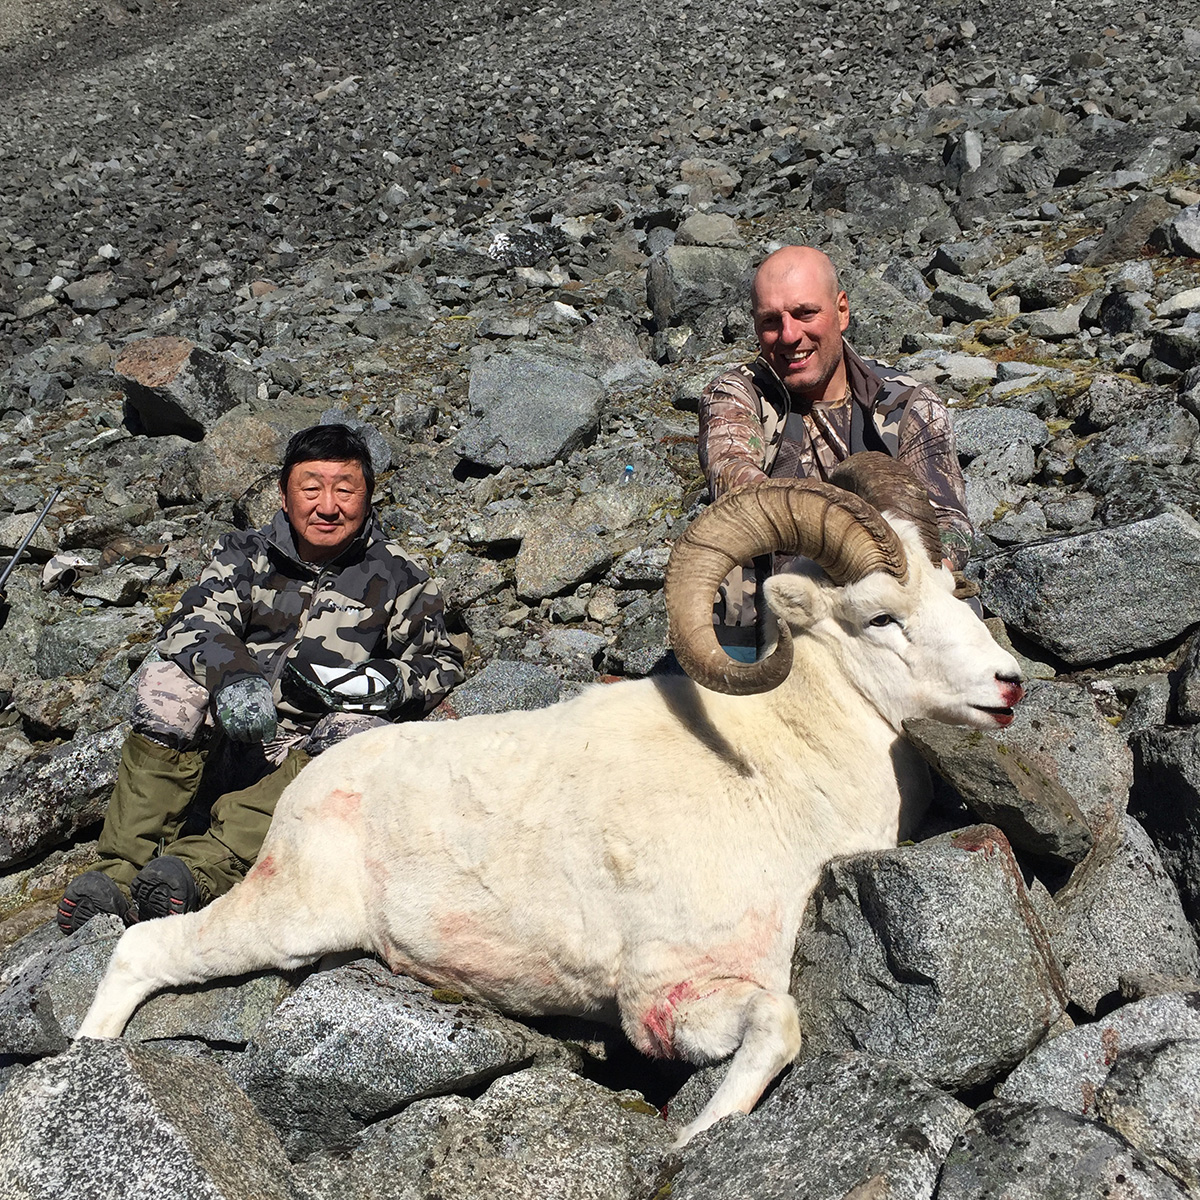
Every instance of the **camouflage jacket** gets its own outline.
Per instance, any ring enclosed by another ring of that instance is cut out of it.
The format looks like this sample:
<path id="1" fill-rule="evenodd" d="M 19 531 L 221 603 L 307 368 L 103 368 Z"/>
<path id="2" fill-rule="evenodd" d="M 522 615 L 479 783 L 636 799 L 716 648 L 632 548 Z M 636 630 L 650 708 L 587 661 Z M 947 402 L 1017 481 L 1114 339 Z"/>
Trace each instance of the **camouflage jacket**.
<path id="1" fill-rule="evenodd" d="M 968 559 L 974 534 L 966 511 L 965 489 L 948 411 L 932 389 L 884 364 L 862 358 L 843 342 L 850 391 L 848 402 L 812 408 L 799 425 L 791 412 L 791 396 L 762 358 L 720 376 L 705 388 L 700 405 L 699 456 L 714 499 L 729 489 L 773 475 L 824 476 L 849 454 L 864 449 L 881 450 L 908 463 L 926 485 L 938 519 L 945 556 L 960 570 Z M 786 432 L 796 440 L 791 454 L 780 455 Z"/>
<path id="2" fill-rule="evenodd" d="M 287 665 L 352 666 L 383 657 L 397 663 L 401 696 L 397 718 L 423 716 L 463 679 L 462 656 L 448 639 L 440 593 L 428 576 L 393 542 L 385 539 L 372 513 L 354 541 L 334 560 L 319 567 L 300 561 L 287 517 L 281 512 L 262 530 L 233 532 L 221 538 L 198 582 L 186 590 L 165 624 L 157 649 L 163 658 L 174 663 L 212 695 L 227 684 L 256 675 L 272 684 L 278 713 L 287 723 L 311 723 L 324 713 L 303 710 L 282 682 Z"/>

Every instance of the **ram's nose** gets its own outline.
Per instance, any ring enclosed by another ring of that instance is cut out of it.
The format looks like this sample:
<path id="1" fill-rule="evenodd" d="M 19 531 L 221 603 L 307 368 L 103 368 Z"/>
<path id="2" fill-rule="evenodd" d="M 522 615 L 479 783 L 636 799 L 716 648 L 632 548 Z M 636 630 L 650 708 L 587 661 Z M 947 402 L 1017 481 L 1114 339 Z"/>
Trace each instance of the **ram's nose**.
<path id="1" fill-rule="evenodd" d="M 1024 697 L 1025 691 L 1020 681 L 997 676 L 997 681 L 1003 705 L 1009 708 L 1015 707 Z"/>

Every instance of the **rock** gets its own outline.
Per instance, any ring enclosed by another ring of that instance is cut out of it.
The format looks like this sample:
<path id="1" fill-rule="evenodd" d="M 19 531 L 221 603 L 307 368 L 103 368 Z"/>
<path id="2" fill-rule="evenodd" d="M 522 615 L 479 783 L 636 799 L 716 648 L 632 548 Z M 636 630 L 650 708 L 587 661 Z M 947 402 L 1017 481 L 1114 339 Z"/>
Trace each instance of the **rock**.
<path id="1" fill-rule="evenodd" d="M 996 364 L 984 357 L 967 354 L 948 354 L 940 357 L 938 361 L 939 371 L 939 382 L 944 378 L 951 388 L 964 393 L 980 385 L 989 385 L 995 381 L 997 372 Z"/>
<path id="2" fill-rule="evenodd" d="M 257 1032 L 247 1051 L 246 1090 L 277 1130 L 288 1152 L 298 1157 L 344 1140 L 375 1119 L 417 1098 L 476 1086 L 504 1072 L 529 1064 L 536 1056 L 552 1060 L 559 1053 L 555 1043 L 452 992 L 428 988 L 404 976 L 393 975 L 375 960 L 361 959 L 346 966 L 312 975 L 282 1004 Z"/>
<path id="3" fill-rule="evenodd" d="M 1135 259 L 1156 228 L 1176 211 L 1158 193 L 1148 192 L 1124 207 L 1119 217 L 1101 236 L 1084 261 L 1086 266 L 1097 267 Z"/>
<path id="4" fill-rule="evenodd" d="M 234 407 L 255 400 L 258 387 L 253 376 L 225 359 L 184 339 L 164 336 L 131 342 L 117 359 L 113 368 L 139 421 L 141 430 L 154 437 L 173 433 L 198 442 L 215 422 Z"/>
<path id="5" fill-rule="evenodd" d="M 979 285 L 953 276 L 946 276 L 938 284 L 929 303 L 930 312 L 949 321 L 958 321 L 966 323 L 990 317 L 995 310 L 986 290 Z"/>
<path id="6" fill-rule="evenodd" d="M 101 820 L 116 780 L 117 767 L 126 730 L 122 725 L 74 739 L 62 746 L 34 755 L 0 777 L 0 869 L 18 863 Z"/>
<path id="7" fill-rule="evenodd" d="M 557 702 L 560 698 L 561 687 L 558 677 L 545 668 L 529 663 L 497 659 L 459 685 L 447 701 L 458 715 L 466 717 L 483 713 L 538 709 Z"/>
<path id="8" fill-rule="evenodd" d="M 1017 707 L 1013 724 L 993 735 L 999 742 L 1013 748 L 1059 782 L 1078 804 L 1094 829 L 1112 815 L 1124 812 L 1134 774 L 1132 756 L 1123 736 L 1101 714 L 1093 697 L 1079 684 L 1036 680 L 1028 683 L 1025 697 Z"/>
<path id="9" fill-rule="evenodd" d="M 1151 729 L 1135 735 L 1130 742 L 1134 764 L 1134 785 L 1130 794 L 1130 812 L 1144 827 L 1156 846 L 1163 863 L 1179 891 L 1184 910 L 1196 932 L 1200 933 L 1200 727 Z"/>
<path id="10" fill-rule="evenodd" d="M 1200 525 L 1182 510 L 1175 509 L 1128 525 L 1063 538 L 990 556 L 979 565 L 984 604 L 1027 637 L 1075 666 L 1096 663 L 1133 651 L 1149 651 L 1200 621 Z"/>
<path id="11" fill-rule="evenodd" d="M 0 973 L 0 1052 L 30 1056 L 52 1054 L 64 1050 L 77 1033 L 124 927 L 116 917 L 96 917 L 69 937 L 63 937 L 53 925 L 29 935 L 7 952 Z M 277 973 L 265 973 L 234 983 L 227 982 L 153 996 L 138 1009 L 125 1032 L 126 1039 L 143 1041 L 177 1038 L 199 1039 L 220 1047 L 244 1045 L 292 989 L 292 984 Z"/>
<path id="12" fill-rule="evenodd" d="M 732 308 L 745 308 L 748 301 L 749 280 L 753 265 L 752 257 L 743 251 L 702 246 L 673 245 L 651 259 L 647 273 L 647 303 L 660 330 L 673 326 L 688 325 L 703 335 L 718 340 L 727 312 Z"/>
<path id="13" fill-rule="evenodd" d="M 1012 1068 L 1037 1044 L 1062 1013 L 1066 1000 L 1063 980 L 1004 837 L 991 826 L 976 826 L 914 846 L 838 859 L 827 865 L 807 908 L 797 940 L 791 986 L 807 1036 L 802 1051 L 806 1058 L 825 1050 L 855 1049 L 897 1061 L 938 1086 L 964 1088 L 987 1082 Z M 987 956 L 972 955 L 967 948 L 987 942 Z"/>
<path id="14" fill-rule="evenodd" d="M 602 384 L 577 357 L 560 348 L 551 351 L 520 348 L 473 360 L 468 397 L 470 415 L 460 433 L 455 449 L 470 461 L 494 468 L 544 466 L 562 458 L 594 438 L 605 393 Z"/>
<path id="15" fill-rule="evenodd" d="M 354 1200 L 367 1195 L 384 1200 L 422 1195 L 461 1199 L 536 1196 L 541 1200 L 639 1200 L 655 1191 L 661 1160 L 669 1145 L 667 1126 L 637 1092 L 613 1092 L 561 1070 L 536 1069 L 501 1077 L 474 1103 L 458 1097 L 441 1097 L 415 1104 L 398 1116 L 378 1123 L 332 1153 L 315 1155 L 296 1170 L 313 1200 Z"/>
<path id="16" fill-rule="evenodd" d="M 637 598 L 622 611 L 622 625 L 615 641 L 605 656 L 604 668 L 607 672 L 642 678 L 673 661 L 669 648 L 667 613 L 661 592 Z"/>
<path id="17" fill-rule="evenodd" d="M 1032 1108 L 994 1100 L 978 1109 L 947 1157 L 935 1194 L 935 1200 L 982 1200 L 1003 1195 L 1007 1200 L 1040 1200 L 1052 1196 L 1059 1200 L 1087 1200 L 1113 1194 L 1113 1184 L 1117 1179 L 1124 1194 L 1137 1200 L 1182 1200 L 1187 1192 L 1113 1131 L 1096 1122 L 1054 1108 Z"/>
<path id="18" fill-rule="evenodd" d="M 1026 1105 L 1055 1107 L 1081 1115 L 1096 1116 L 1096 1098 L 1119 1054 L 1137 1047 L 1159 1043 L 1167 1039 L 1200 1037 L 1200 993 L 1176 992 L 1153 996 L 1119 1008 L 1091 1023 L 1063 1032 L 1040 1045 L 996 1090 L 997 1098 Z"/>
<path id="19" fill-rule="evenodd" d="M 955 788 L 971 809 L 982 821 L 999 826 L 1015 849 L 1022 850 L 1061 866 L 1081 862 L 1092 846 L 1092 835 L 1074 799 L 1055 781 L 1008 746 L 993 741 L 981 733 L 928 720 L 903 722 L 906 737 L 933 769 Z"/>
<path id="20" fill-rule="evenodd" d="M 131 642 L 148 642 L 157 632 L 159 623 L 150 609 L 141 606 L 130 609 L 109 609 L 86 611 L 82 615 L 65 617 L 41 630 L 35 652 L 38 675 L 43 679 L 53 679 L 63 675 L 77 676 L 86 675 L 97 663 L 111 656 L 115 647 L 119 650 Z"/>
<path id="21" fill-rule="evenodd" d="M 982 454 L 992 453 L 1010 446 L 1015 442 L 1024 442 L 1036 451 L 1050 441 L 1051 435 L 1044 422 L 1032 414 L 1008 408 L 982 406 L 971 409 L 955 411 L 953 418 L 956 448 L 961 458 L 973 459 Z"/>
<path id="22" fill-rule="evenodd" d="M 1149 239 L 1152 245 L 1171 255 L 1194 257 L 1200 257 L 1200 204 L 1194 204 L 1178 212 L 1175 212 L 1155 228 Z M 1167 211 L 1171 211 L 1165 203 L 1160 202 Z"/>
<path id="23" fill-rule="evenodd" d="M 1100 373 L 1094 376 L 1088 388 L 1084 409 L 1091 425 L 1102 430 L 1129 419 L 1131 415 L 1140 413 L 1155 399 L 1164 399 L 1139 382 L 1124 376 Z"/>
<path id="24" fill-rule="evenodd" d="M 1069 883 L 1038 909 L 1064 971 L 1072 1002 L 1091 1015 L 1118 992 L 1122 979 L 1154 975 L 1180 980 L 1193 980 L 1200 989 L 1200 951 L 1183 911 L 1178 894 L 1148 836 L 1132 817 L 1112 821 L 1102 832 L 1093 851 L 1073 873 Z"/>
<path id="25" fill-rule="evenodd" d="M 1090 490 L 1103 494 L 1124 464 L 1174 465 L 1182 463 L 1188 455 L 1200 429 L 1200 422 L 1188 411 L 1176 404 L 1155 404 L 1144 409 L 1135 417 L 1128 417 L 1092 438 L 1075 456 L 1075 466 L 1087 476 Z"/>
<path id="26" fill-rule="evenodd" d="M 272 1131 L 221 1068 L 203 1060 L 173 1057 L 111 1040 L 80 1040 L 61 1055 L 27 1067 L 0 1096 L 0 1193 L 15 1200 L 59 1200 L 67 1196 L 168 1195 L 207 1197 L 224 1200 L 296 1200 L 297 1194 L 289 1163 Z M 87 1130 L 86 1147 L 79 1144 L 78 1131 Z"/>
<path id="27" fill-rule="evenodd" d="M 1200 1038 L 1139 1046 L 1121 1053 L 1097 1097 L 1096 1108 L 1101 1118 L 1156 1164 L 1193 1193 L 1200 1189 Z"/>
<path id="28" fill-rule="evenodd" d="M 1158 304 L 1156 308 L 1156 314 L 1159 318 L 1170 319 L 1182 318 L 1193 312 L 1200 311 L 1200 288 L 1190 288 L 1172 295 Z"/>
<path id="29" fill-rule="evenodd" d="M 861 354 L 889 357 L 899 350 L 904 335 L 923 331 L 933 333 L 941 330 L 941 320 L 929 312 L 926 302 L 930 294 L 917 274 L 917 282 L 925 292 L 925 297 L 918 301 L 904 294 L 886 280 L 864 275 L 849 288 L 850 324 L 847 336 Z"/>
<path id="30" fill-rule="evenodd" d="M 739 249 L 745 245 L 745 240 L 741 235 L 733 218 L 727 214 L 716 212 L 707 213 L 696 212 L 685 218 L 676 231 L 676 246 L 703 246 Z"/>
<path id="31" fill-rule="evenodd" d="M 558 521 L 548 520 L 531 528 L 523 539 L 516 560 L 515 570 L 517 594 L 523 600 L 533 602 L 571 590 L 580 583 L 604 573 L 612 559 L 611 551 L 602 539 Z"/>
<path id="32" fill-rule="evenodd" d="M 636 523 L 649 520 L 655 513 L 675 506 L 678 502 L 678 494 L 671 488 L 633 484 L 606 484 L 583 496 L 573 504 L 567 521 L 577 529 L 585 530 L 590 526 L 602 526 L 611 531 L 621 531 Z"/>
<path id="33" fill-rule="evenodd" d="M 930 1196 L 943 1158 L 971 1114 L 967 1107 L 899 1065 L 858 1053 L 822 1054 L 795 1067 L 749 1117 L 724 1120 L 685 1149 L 682 1168 L 671 1183 L 671 1200 L 774 1200 L 802 1196 L 809 1200 L 841 1200 L 853 1196 Z M 862 1191 L 867 1180 L 883 1190 Z"/>
<path id="34" fill-rule="evenodd" d="M 37 519 L 38 512 L 29 512 L 0 518 L 0 555 L 4 556 L 2 565 L 7 567 L 7 562 L 27 535 Z M 58 540 L 44 521 L 37 529 L 26 546 L 24 554 L 32 562 L 44 562 L 58 550 Z"/>

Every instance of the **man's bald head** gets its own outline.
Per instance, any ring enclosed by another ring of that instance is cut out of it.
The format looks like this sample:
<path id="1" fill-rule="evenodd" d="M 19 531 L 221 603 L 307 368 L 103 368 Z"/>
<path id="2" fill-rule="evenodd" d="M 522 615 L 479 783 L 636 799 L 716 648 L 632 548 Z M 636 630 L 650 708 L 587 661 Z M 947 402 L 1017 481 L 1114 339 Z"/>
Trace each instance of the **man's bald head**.
<path id="1" fill-rule="evenodd" d="M 767 256 L 756 273 L 751 289 L 752 314 L 762 357 L 794 396 L 807 403 L 834 402 L 844 394 L 847 384 L 841 337 L 849 325 L 849 306 L 845 292 L 840 289 L 834 265 L 826 254 L 810 246 L 787 246 Z"/>
<path id="2" fill-rule="evenodd" d="M 785 246 L 767 256 L 756 271 L 751 289 L 752 313 L 758 313 L 760 305 L 760 293 L 769 293 L 781 286 L 822 294 L 834 304 L 840 289 L 836 268 L 828 255 L 810 246 Z"/>

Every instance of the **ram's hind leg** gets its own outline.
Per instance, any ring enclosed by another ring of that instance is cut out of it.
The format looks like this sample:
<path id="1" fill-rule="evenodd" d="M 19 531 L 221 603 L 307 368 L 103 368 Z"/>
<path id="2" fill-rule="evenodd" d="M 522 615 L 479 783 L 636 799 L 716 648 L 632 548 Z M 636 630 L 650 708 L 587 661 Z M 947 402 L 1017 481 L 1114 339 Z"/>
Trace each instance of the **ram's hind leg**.
<path id="1" fill-rule="evenodd" d="M 771 1081 L 798 1053 L 801 1042 L 798 1015 L 793 999 L 785 993 L 769 991 L 747 981 L 729 982 L 701 992 L 691 985 L 680 984 L 651 1010 L 646 1020 L 647 1027 L 668 1007 L 670 1049 L 676 1056 L 698 1063 L 714 1062 L 734 1054 L 724 1081 L 695 1120 L 681 1130 L 676 1146 L 685 1145 L 694 1135 L 733 1112 L 749 1113 Z"/>
<path id="2" fill-rule="evenodd" d="M 269 968 L 290 969 L 311 963 L 326 953 L 365 944 L 362 916 L 351 906 L 341 909 L 333 922 L 325 905 L 318 912 L 292 882 L 271 878 L 260 864 L 244 882 L 200 912 L 157 919 L 131 927 L 122 937 L 77 1036 L 98 1038 L 119 1036 L 138 1005 L 154 992 Z"/>

